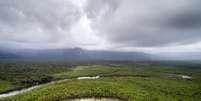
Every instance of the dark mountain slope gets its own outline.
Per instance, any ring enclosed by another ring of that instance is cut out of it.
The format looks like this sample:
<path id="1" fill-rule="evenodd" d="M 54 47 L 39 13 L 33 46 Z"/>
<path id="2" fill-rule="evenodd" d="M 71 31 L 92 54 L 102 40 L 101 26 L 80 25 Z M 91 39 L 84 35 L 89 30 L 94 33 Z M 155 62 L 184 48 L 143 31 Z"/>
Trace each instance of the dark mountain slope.
<path id="1" fill-rule="evenodd" d="M 150 60 L 150 58 L 149 54 L 147 54 L 140 52 L 123 52 L 105 51 L 98 51 L 84 50 L 80 48 L 73 48 L 69 49 L 58 49 L 40 50 L 21 50 L 13 52 L 10 52 L 13 54 L 3 54 L 0 58 L 13 58 L 17 56 L 19 56 L 24 59 L 58 59 L 75 60 L 137 60 Z"/>

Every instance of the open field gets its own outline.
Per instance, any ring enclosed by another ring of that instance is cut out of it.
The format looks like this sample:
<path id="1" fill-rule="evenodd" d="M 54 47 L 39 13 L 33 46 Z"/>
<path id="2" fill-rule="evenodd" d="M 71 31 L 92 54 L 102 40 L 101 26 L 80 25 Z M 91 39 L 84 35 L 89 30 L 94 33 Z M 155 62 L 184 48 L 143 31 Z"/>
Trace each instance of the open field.
<path id="1" fill-rule="evenodd" d="M 31 63 L 33 64 L 27 63 L 23 64 L 25 66 L 21 68 L 22 64 L 11 64 L 9 63 L 5 64 L 1 64 L 1 73 L 5 75 L 1 77 L 0 83 L 1 81 L 0 90 L 2 92 L 6 91 L 9 89 L 16 89 L 19 87 L 25 87 L 28 85 L 33 85 L 37 84 L 44 83 L 55 80 L 69 79 L 69 80 L 56 83 L 52 84 L 47 84 L 28 92 L 11 97 L 5 98 L 0 99 L 0 100 L 5 101 L 65 101 L 69 99 L 76 98 L 87 98 L 94 97 L 98 98 L 102 97 L 111 98 L 118 98 L 122 100 L 129 101 L 200 101 L 201 97 L 201 65 L 198 63 L 185 63 L 185 64 L 178 62 L 172 63 L 168 62 L 168 64 L 165 62 L 100 62 L 96 62 L 90 63 L 86 62 L 87 63 L 68 63 L 45 64 Z M 88 80 L 77 80 L 76 77 L 82 77 L 85 76 L 100 76 L 100 79 Z M 6 66 L 10 66 L 10 68 L 15 68 L 11 73 L 9 69 L 2 68 Z M 188 76 L 191 78 L 181 78 L 184 76 Z M 29 81 L 33 81 L 24 83 L 24 81 Z M 38 76 L 34 74 L 38 72 Z M 27 78 L 28 73 L 30 77 Z M 43 79 L 48 77 L 48 79 Z"/>
<path id="2" fill-rule="evenodd" d="M 11 82 L 3 80 L 0 80 L 0 92 L 6 91 L 6 90 L 11 89 L 13 89 L 11 88 L 15 86 L 11 84 Z"/>

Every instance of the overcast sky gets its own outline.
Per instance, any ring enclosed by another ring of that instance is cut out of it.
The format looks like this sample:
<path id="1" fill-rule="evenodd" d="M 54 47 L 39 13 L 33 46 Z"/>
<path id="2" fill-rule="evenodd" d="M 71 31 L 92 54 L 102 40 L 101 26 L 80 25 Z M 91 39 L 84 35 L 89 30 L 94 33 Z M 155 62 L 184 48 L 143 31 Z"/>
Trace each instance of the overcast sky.
<path id="1" fill-rule="evenodd" d="M 157 52 L 199 52 L 201 48 L 201 0 L 0 0 L 0 48 L 30 48 L 32 49 L 67 48 L 79 47 L 85 49 L 100 50 L 136 51 Z"/>

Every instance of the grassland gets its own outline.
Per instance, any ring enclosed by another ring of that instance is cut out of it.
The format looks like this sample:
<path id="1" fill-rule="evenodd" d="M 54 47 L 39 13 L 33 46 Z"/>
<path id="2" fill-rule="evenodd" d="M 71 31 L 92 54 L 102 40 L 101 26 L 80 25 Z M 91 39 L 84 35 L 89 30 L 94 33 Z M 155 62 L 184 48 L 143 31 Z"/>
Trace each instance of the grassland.
<path id="1" fill-rule="evenodd" d="M 73 68 L 64 69 L 63 71 L 59 71 L 49 73 L 53 79 L 57 80 L 60 79 L 70 78 L 70 80 L 54 84 L 48 84 L 34 90 L 30 92 L 25 93 L 15 96 L 7 98 L 1 99 L 0 100 L 5 101 L 63 101 L 72 98 L 98 97 L 112 97 L 121 99 L 127 101 L 188 101 L 200 101 L 201 97 L 201 70 L 200 65 L 197 65 L 193 68 L 189 68 L 189 65 L 182 66 L 176 65 L 167 65 L 155 63 L 119 63 L 115 63 L 83 64 L 79 64 Z M 91 80 L 77 80 L 76 77 L 83 76 L 95 76 L 97 75 L 101 76 L 101 79 Z M 188 75 L 192 77 L 192 79 L 184 79 L 176 75 Z"/>
<path id="2" fill-rule="evenodd" d="M 5 90 L 13 89 L 11 88 L 15 86 L 11 84 L 11 82 L 3 80 L 0 80 L 0 92 L 7 91 Z"/>
<path id="3" fill-rule="evenodd" d="M 68 64 L 48 63 L 29 63 L 25 62 L 27 63 L 22 62 L 24 63 L 0 63 L 0 93 L 1 93 L 17 89 L 20 89 L 26 87 L 33 86 L 33 85 L 45 83 L 55 80 L 52 75 L 55 73 L 59 73 L 61 72 L 68 71 L 70 66 Z"/>

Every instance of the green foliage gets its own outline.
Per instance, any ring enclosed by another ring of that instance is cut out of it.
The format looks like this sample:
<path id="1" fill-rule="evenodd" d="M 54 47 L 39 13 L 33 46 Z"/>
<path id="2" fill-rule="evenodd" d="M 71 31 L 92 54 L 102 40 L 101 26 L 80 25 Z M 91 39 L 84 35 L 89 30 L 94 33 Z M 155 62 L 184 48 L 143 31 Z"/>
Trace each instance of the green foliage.
<path id="1" fill-rule="evenodd" d="M 1 92 L 12 89 L 12 87 L 15 86 L 11 84 L 11 82 L 3 80 L 0 80 L 0 92 Z"/>
<path id="2" fill-rule="evenodd" d="M 122 63 L 102 63 L 87 63 L 77 64 L 76 68 L 66 68 L 69 67 L 63 64 L 62 65 L 42 64 L 35 66 L 29 64 L 19 69 L 11 70 L 4 68 L 4 76 L 0 79 L 4 79 L 2 84 L 7 85 L 16 80 L 16 82 L 20 82 L 20 84 L 34 84 L 35 81 L 29 81 L 30 79 L 33 80 L 47 82 L 50 80 L 60 79 L 71 78 L 70 80 L 54 84 L 47 84 L 40 87 L 30 92 L 25 93 L 15 96 L 3 99 L 0 100 L 5 101 L 60 101 L 69 99 L 73 98 L 94 97 L 110 97 L 119 98 L 123 100 L 134 101 L 200 101 L 201 97 L 201 69 L 198 64 L 198 67 L 190 68 L 193 64 L 179 65 L 166 65 L 158 63 L 134 63 L 130 62 Z M 77 80 L 74 78 L 81 76 L 95 76 L 100 74 L 101 78 L 100 79 L 92 80 Z M 182 79 L 179 75 L 188 75 L 194 77 L 191 79 Z M 12 68 L 16 68 L 21 65 L 18 64 L 13 66 Z M 20 75 L 15 71 L 24 71 Z M 27 83 L 23 83 L 22 77 Z M 4 90 L 1 86 L 0 84 L 0 89 Z M 13 77 L 11 80 L 9 76 Z M 8 72 L 12 71 L 12 74 Z M 1 70 L 3 70 L 2 67 L 1 65 Z M 6 76 L 6 71 L 8 74 Z M 7 79 L 4 78 L 7 77 Z"/>
<path id="3" fill-rule="evenodd" d="M 59 79 L 64 78 L 73 78 L 81 76 L 88 76 L 101 75 L 101 76 L 105 74 L 110 74 L 118 71 L 122 69 L 115 67 L 111 67 L 103 65 L 91 65 L 89 66 L 78 66 L 75 68 L 74 68 L 70 71 L 59 73 L 58 73 L 54 75 L 56 79 L 57 78 L 61 78 Z"/>
<path id="4" fill-rule="evenodd" d="M 69 66 L 65 64 L 60 64 L 42 63 L 0 63 L 0 81 L 2 80 L 8 83 L 1 83 L 0 85 L 5 85 L 9 86 L 9 89 L 6 89 L 6 87 L 0 87 L 0 93 L 3 92 L 14 89 L 18 89 L 20 88 L 34 85 L 48 82 L 54 80 L 53 76 L 51 76 L 55 73 L 59 73 L 64 71 L 68 71 L 69 70 Z"/>
<path id="5" fill-rule="evenodd" d="M 96 80 L 71 80 L 55 84 L 50 84 L 34 90 L 30 92 L 13 97 L 2 100 L 5 101 L 54 101 L 63 100 L 71 98 L 93 97 L 116 97 L 124 100 L 135 101 L 200 101 L 200 95 L 196 93 L 201 92 L 201 85 L 195 83 L 191 81 L 178 80 L 164 79 L 153 78 L 133 77 L 106 77 L 108 78 L 104 78 Z"/>

